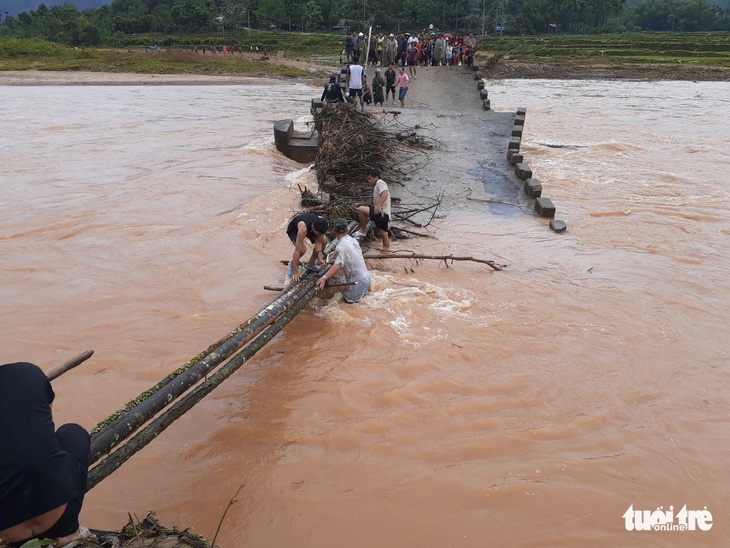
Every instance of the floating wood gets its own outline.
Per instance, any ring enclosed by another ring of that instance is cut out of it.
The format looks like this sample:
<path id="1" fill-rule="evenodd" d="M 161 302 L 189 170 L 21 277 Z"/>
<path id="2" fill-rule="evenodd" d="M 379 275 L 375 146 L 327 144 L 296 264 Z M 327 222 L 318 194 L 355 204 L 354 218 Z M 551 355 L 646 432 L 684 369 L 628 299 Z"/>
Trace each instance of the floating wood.
<path id="1" fill-rule="evenodd" d="M 81 354 L 67 361 L 60 366 L 51 371 L 47 376 L 49 382 L 54 380 L 66 372 L 76 367 L 87 360 L 93 355 L 94 351 L 92 350 L 87 350 Z"/>
<path id="2" fill-rule="evenodd" d="M 501 271 L 508 265 L 501 265 L 491 260 L 460 256 L 448 255 L 436 256 L 438 255 L 426 255 L 411 253 L 391 253 L 389 254 L 376 255 L 374 254 L 364 254 L 363 257 L 367 259 L 430 259 L 444 261 L 448 265 L 448 261 L 468 261 L 486 264 L 495 270 Z"/>

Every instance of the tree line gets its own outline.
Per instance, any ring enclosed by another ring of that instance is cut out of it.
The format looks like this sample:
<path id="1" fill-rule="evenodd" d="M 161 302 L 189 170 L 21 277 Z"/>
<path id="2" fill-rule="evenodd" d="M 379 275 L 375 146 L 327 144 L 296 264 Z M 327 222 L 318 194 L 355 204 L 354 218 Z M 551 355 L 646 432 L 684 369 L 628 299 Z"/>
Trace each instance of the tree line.
<path id="1" fill-rule="evenodd" d="M 730 0 L 715 0 L 721 5 L 711 4 L 711 0 L 518 0 L 403 0 L 397 3 L 384 0 L 113 0 L 111 4 L 81 11 L 71 5 L 48 7 L 42 4 L 35 10 L 5 17 L 0 26 L 0 37 L 38 38 L 70 45 L 122 45 L 131 43 L 130 37 L 152 33 L 172 35 L 240 34 L 248 29 L 312 32 L 344 32 L 348 30 L 365 30 L 369 27 L 388 32 L 419 32 L 432 26 L 443 31 L 486 33 L 538 34 L 550 32 L 583 34 L 630 31 L 730 31 Z"/>

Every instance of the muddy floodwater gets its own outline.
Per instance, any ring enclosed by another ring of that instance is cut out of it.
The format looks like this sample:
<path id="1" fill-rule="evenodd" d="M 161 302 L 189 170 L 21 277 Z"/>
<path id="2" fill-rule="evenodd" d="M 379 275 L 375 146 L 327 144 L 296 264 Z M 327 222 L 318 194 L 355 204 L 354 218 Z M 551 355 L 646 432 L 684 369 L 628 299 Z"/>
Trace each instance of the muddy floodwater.
<path id="1" fill-rule="evenodd" d="M 476 263 L 371 261 L 372 291 L 358 306 L 317 299 L 245 367 L 86 496 L 81 524 L 117 530 L 133 515 L 155 510 L 160 520 L 212 537 L 236 492 L 216 542 L 223 547 L 725 546 L 729 536 L 730 390 L 729 355 L 730 235 L 730 83 L 508 80 L 488 84 L 493 109 L 528 108 L 522 149 L 569 230 L 556 235 L 524 205 L 525 199 L 492 176 L 494 157 L 448 166 L 454 176 L 427 183 L 443 192 L 443 214 L 426 230 L 433 237 L 394 242 L 393 249 L 481 257 L 510 265 L 500 273 Z M 33 361 L 47 370 L 89 348 L 96 352 L 91 360 L 54 382 L 56 423 L 75 421 L 89 428 L 257 312 L 273 295 L 262 286 L 281 284 L 291 246 L 283 231 L 298 206 L 299 186 L 314 187 L 314 174 L 274 150 L 272 126 L 277 119 L 303 117 L 320 88 L 286 82 L 275 85 L 168 86 L 1 87 L 0 290 L 2 362 Z M 678 525 L 684 507 L 713 517 L 709 531 L 627 531 L 636 511 L 673 510 L 668 526 Z M 468 146 L 490 130 L 481 113 L 461 117 L 453 137 Z M 425 129 L 449 122 L 421 94 L 417 107 Z"/>

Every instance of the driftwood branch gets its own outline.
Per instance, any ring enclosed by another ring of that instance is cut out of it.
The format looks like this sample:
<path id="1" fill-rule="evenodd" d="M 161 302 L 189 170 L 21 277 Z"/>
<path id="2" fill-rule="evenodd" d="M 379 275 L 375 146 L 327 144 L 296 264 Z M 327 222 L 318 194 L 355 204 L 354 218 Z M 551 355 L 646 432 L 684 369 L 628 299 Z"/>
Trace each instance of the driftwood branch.
<path id="1" fill-rule="evenodd" d="M 399 227 L 391 225 L 390 228 L 391 232 L 396 235 L 397 238 L 405 239 L 410 235 L 422 237 L 426 237 L 428 238 L 432 236 L 424 233 L 420 233 Z"/>
<path id="2" fill-rule="evenodd" d="M 88 350 L 83 353 L 65 362 L 65 363 L 48 373 L 47 377 L 50 382 L 54 380 L 66 372 L 74 368 L 82 363 L 88 359 L 93 355 L 94 351 L 92 350 Z"/>
<path id="3" fill-rule="evenodd" d="M 444 255 L 440 256 L 434 255 L 427 255 L 411 253 L 407 254 L 401 253 L 393 253 L 380 255 L 372 254 L 364 254 L 363 257 L 367 259 L 430 259 L 444 261 L 448 266 L 448 261 L 468 261 L 486 264 L 492 268 L 492 269 L 500 271 L 508 265 L 500 265 L 494 261 L 486 259 L 481 259 L 473 257 L 469 257 L 449 255 Z"/>
<path id="4" fill-rule="evenodd" d="M 472 189 L 469 189 L 469 193 L 465 196 L 467 200 L 484 203 L 490 203 L 508 205 L 518 207 L 522 207 L 521 204 L 517 203 L 499 200 L 493 199 L 487 199 L 473 198 L 471 197 Z"/>
<path id="5" fill-rule="evenodd" d="M 238 489 L 234 495 L 230 500 L 220 520 L 214 536 L 211 544 L 212 548 L 215 548 L 216 544 L 215 544 L 223 523 L 228 512 L 232 505 L 236 502 L 236 498 L 244 486 L 246 484 L 242 484 Z"/>

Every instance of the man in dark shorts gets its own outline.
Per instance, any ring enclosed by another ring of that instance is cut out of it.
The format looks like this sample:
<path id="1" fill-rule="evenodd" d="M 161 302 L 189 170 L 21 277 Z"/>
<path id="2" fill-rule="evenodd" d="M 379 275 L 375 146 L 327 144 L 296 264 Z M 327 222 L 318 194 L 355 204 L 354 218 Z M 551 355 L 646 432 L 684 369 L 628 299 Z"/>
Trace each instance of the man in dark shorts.
<path id="1" fill-rule="evenodd" d="M 314 268 L 315 261 L 319 260 L 320 264 L 324 264 L 323 251 L 327 243 L 327 240 L 325 235 L 328 229 L 328 224 L 327 220 L 312 213 L 303 213 L 295 216 L 290 222 L 287 228 L 286 232 L 290 240 L 295 246 L 294 252 L 288 267 L 286 276 L 295 282 L 300 280 L 299 266 L 300 260 L 306 252 L 305 239 L 309 239 L 312 244 L 314 244 L 314 249 L 307 263 L 308 268 Z"/>
<path id="2" fill-rule="evenodd" d="M 386 92 L 385 99 L 387 103 L 387 101 L 389 96 L 392 92 L 392 99 L 393 103 L 395 102 L 396 90 L 396 81 L 397 75 L 394 69 L 394 65 L 390 64 L 385 72 L 385 82 Z"/>
<path id="3" fill-rule="evenodd" d="M 364 72 L 363 66 L 356 64 L 351 64 L 348 70 L 349 78 L 348 86 L 350 102 L 356 105 L 357 101 L 356 97 L 359 97 L 360 106 L 364 111 L 363 89 L 362 79 Z"/>
<path id="4" fill-rule="evenodd" d="M 358 209 L 358 214 L 360 226 L 353 236 L 357 238 L 364 237 L 366 233 L 368 220 L 372 220 L 379 231 L 383 242 L 383 249 L 387 249 L 390 247 L 389 228 L 389 221 L 391 210 L 391 201 L 389 191 L 386 183 L 381 179 L 379 170 L 375 169 L 370 169 L 367 176 L 368 183 L 374 186 L 373 195 L 373 205 L 369 206 L 360 206 Z"/>
<path id="5" fill-rule="evenodd" d="M 47 378 L 40 368 L 33 364 L 22 362 L 0 365 L 0 538 L 12 546 L 20 546 L 25 542 L 34 538 L 49 538 L 55 540 L 58 547 L 89 538 L 89 529 L 79 527 L 78 517 L 83 503 L 87 480 L 90 437 L 87 431 L 77 424 L 64 424 L 55 431 L 51 409 L 55 395 Z"/>

